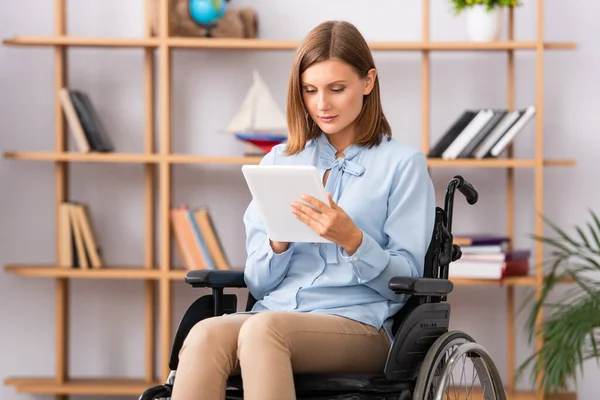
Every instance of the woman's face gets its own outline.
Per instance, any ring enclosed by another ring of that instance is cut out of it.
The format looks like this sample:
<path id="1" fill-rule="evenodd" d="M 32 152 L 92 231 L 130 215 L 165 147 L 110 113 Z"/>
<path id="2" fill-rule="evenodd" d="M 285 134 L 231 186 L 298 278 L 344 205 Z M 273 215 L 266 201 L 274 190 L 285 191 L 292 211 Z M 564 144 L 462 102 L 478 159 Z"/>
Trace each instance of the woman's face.
<path id="1" fill-rule="evenodd" d="M 331 59 L 312 64 L 301 76 L 301 82 L 303 99 L 310 116 L 324 133 L 331 135 L 336 134 L 355 137 L 354 122 L 361 111 L 363 104 L 363 96 L 369 94 L 373 87 L 376 72 L 373 68 L 365 78 L 361 79 L 351 66 L 339 59 Z"/>

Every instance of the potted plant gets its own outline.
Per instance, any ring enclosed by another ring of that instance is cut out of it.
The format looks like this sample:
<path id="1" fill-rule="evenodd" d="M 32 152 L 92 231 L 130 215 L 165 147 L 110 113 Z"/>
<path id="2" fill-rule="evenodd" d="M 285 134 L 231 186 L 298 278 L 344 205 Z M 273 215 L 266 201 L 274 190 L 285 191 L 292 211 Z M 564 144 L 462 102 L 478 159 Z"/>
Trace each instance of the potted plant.
<path id="1" fill-rule="evenodd" d="M 485 42 L 497 40 L 500 34 L 503 20 L 503 12 L 504 8 L 510 8 L 522 5 L 518 0 L 450 0 L 454 14 L 457 15 L 464 12 L 466 19 L 466 30 L 471 40 L 478 42 Z"/>
<path id="2" fill-rule="evenodd" d="M 522 376 L 526 367 L 532 366 L 531 376 L 536 380 L 541 376 L 544 394 L 552 394 L 567 390 L 569 382 L 577 382 L 578 373 L 583 372 L 583 365 L 586 360 L 595 359 L 600 362 L 600 220 L 592 210 L 591 216 L 585 227 L 575 226 L 575 234 L 570 235 L 544 217 L 545 223 L 551 227 L 556 237 L 534 236 L 534 240 L 541 241 L 550 248 L 540 299 L 529 299 L 525 304 L 533 305 L 527 320 L 527 329 L 530 343 L 539 334 L 543 339 L 543 346 L 525 361 L 518 369 L 517 375 Z M 549 294 L 559 284 L 566 281 L 568 286 L 564 287 L 564 293 L 558 300 L 550 301 Z M 543 309 L 541 330 L 536 331 L 536 321 Z"/>

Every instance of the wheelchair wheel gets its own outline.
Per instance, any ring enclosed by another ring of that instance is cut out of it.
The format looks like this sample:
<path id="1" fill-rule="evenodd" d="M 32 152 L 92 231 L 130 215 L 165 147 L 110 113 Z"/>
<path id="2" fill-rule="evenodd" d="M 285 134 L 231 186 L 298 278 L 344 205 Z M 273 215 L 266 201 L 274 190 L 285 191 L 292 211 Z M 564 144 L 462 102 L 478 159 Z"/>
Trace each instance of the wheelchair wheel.
<path id="1" fill-rule="evenodd" d="M 162 386 L 157 386 L 147 389 L 139 398 L 139 400 L 155 400 L 170 399 L 172 391 L 170 385 L 160 385 Z"/>
<path id="2" fill-rule="evenodd" d="M 419 373 L 413 394 L 413 400 L 430 400 L 455 399 L 468 400 L 473 399 L 506 400 L 506 396 L 499 373 L 488 352 L 482 346 L 478 344 L 466 333 L 459 331 L 450 331 L 438 338 L 425 357 Z"/>

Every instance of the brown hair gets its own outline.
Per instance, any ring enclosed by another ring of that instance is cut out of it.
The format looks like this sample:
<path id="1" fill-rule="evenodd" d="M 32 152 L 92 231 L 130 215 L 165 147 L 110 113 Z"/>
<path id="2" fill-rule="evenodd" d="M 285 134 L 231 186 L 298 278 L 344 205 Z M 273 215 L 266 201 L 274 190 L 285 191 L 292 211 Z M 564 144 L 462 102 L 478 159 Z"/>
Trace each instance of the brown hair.
<path id="1" fill-rule="evenodd" d="M 286 154 L 295 154 L 304 149 L 307 141 L 318 137 L 322 131 L 309 115 L 303 100 L 301 84 L 301 76 L 304 71 L 316 62 L 334 58 L 342 60 L 351 66 L 361 78 L 366 77 L 369 70 L 375 68 L 375 64 L 367 42 L 355 26 L 348 22 L 342 21 L 326 21 L 317 26 L 308 34 L 300 45 L 293 61 L 288 88 L 286 113 L 289 132 L 286 150 Z M 362 109 L 356 120 L 358 136 L 355 143 L 371 147 L 380 144 L 384 135 L 391 137 L 391 128 L 383 112 L 381 103 L 378 76 L 376 76 L 373 88 L 369 95 L 365 95 Z"/>

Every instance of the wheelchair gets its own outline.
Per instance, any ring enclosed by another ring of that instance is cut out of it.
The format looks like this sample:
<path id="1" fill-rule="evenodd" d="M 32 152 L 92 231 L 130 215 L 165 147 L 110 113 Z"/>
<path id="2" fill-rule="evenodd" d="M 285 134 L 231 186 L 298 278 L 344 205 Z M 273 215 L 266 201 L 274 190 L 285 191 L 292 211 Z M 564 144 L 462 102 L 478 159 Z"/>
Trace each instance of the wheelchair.
<path id="1" fill-rule="evenodd" d="M 497 368 L 486 349 L 466 333 L 459 330 L 449 331 L 450 306 L 446 301 L 447 296 L 453 289 L 453 283 L 447 279 L 449 264 L 461 257 L 460 247 L 453 243 L 453 237 L 451 232 L 454 194 L 456 190 L 460 191 L 471 206 L 477 202 L 478 194 L 474 187 L 460 175 L 456 175 L 447 185 L 444 208 L 436 207 L 432 239 L 426 254 L 424 276 L 420 278 L 410 277 L 393 277 L 387 286 L 397 294 L 407 295 L 408 300 L 403 308 L 394 316 L 393 339 L 383 371 L 377 375 L 337 374 L 299 374 L 294 376 L 297 399 L 314 400 L 417 400 L 470 399 L 506 400 L 506 393 Z M 190 306 L 181 320 L 173 341 L 169 362 L 170 373 L 165 384 L 147 389 L 138 399 L 145 400 L 169 399 L 175 379 L 179 353 L 188 332 L 201 319 L 238 311 L 236 294 L 224 294 L 224 288 L 246 288 L 243 271 L 219 270 L 193 270 L 186 275 L 185 282 L 195 287 L 207 287 L 212 289 L 212 294 L 200 297 Z M 240 375 L 228 378 L 226 399 L 243 399 L 243 389 Z M 246 312 L 251 309 L 256 300 L 249 294 L 246 304 Z M 466 367 L 467 362 L 473 365 L 470 371 L 455 371 L 455 367 Z M 468 375 L 474 375 L 472 384 L 467 382 Z"/>

